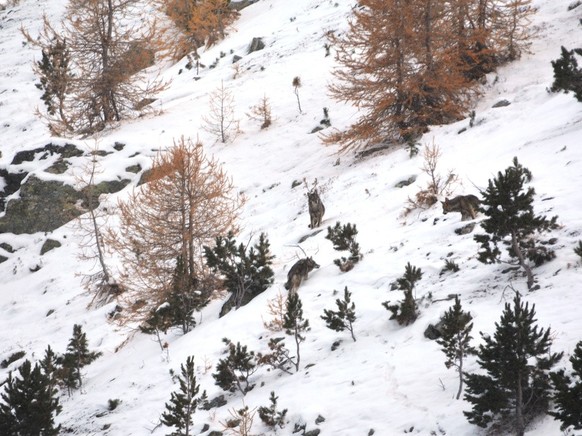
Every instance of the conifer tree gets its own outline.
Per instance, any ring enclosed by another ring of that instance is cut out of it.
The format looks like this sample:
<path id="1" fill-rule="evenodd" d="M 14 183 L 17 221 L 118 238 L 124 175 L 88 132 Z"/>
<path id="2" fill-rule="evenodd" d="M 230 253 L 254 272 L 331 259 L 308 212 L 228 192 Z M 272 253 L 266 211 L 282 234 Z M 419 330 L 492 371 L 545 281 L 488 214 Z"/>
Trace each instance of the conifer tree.
<path id="1" fill-rule="evenodd" d="M 529 49 L 532 33 L 531 19 L 536 10 L 532 4 L 532 0 L 506 0 L 494 6 L 495 10 L 493 17 L 494 23 L 493 35 L 496 39 L 497 48 L 496 52 L 496 56 L 501 63 L 510 62 L 520 58 L 523 53 L 527 53 Z"/>
<path id="2" fill-rule="evenodd" d="M 418 306 L 416 303 L 414 293 L 416 282 L 422 278 L 422 272 L 420 268 L 413 266 L 408 262 L 405 268 L 405 274 L 400 278 L 397 281 L 398 288 L 404 292 L 404 299 L 398 304 L 391 304 L 387 301 L 382 303 L 383 306 L 393 314 L 389 319 L 394 319 L 401 325 L 408 325 L 414 322 L 418 316 Z"/>
<path id="3" fill-rule="evenodd" d="M 450 13 L 443 9 L 443 3 L 432 0 L 413 1 L 403 0 L 362 0 L 354 10 L 347 32 L 339 36 L 331 35 L 331 41 L 336 51 L 340 68 L 333 73 L 337 80 L 329 88 L 334 99 L 354 104 L 365 113 L 345 131 L 325 137 L 326 143 L 339 141 L 342 150 L 353 149 L 380 144 L 413 141 L 426 131 L 428 125 L 445 123 L 458 119 L 467 109 L 471 87 L 463 72 L 460 61 L 452 55 L 454 39 L 449 32 Z"/>
<path id="4" fill-rule="evenodd" d="M 576 430 L 582 430 L 582 340 L 576 346 L 573 354 L 569 359 L 572 366 L 572 375 L 566 375 L 565 371 L 562 369 L 552 375 L 555 390 L 554 401 L 556 410 L 548 413 L 562 422 L 560 429 L 564 431 L 570 427 Z"/>
<path id="5" fill-rule="evenodd" d="M 52 390 L 56 389 L 58 382 L 59 361 L 58 357 L 54 352 L 50 346 L 48 345 L 42 360 L 40 362 L 40 366 L 44 374 L 47 378 L 49 387 Z"/>
<path id="6" fill-rule="evenodd" d="M 550 61 L 553 68 L 554 81 L 550 89 L 551 92 L 558 92 L 562 91 L 566 93 L 573 92 L 575 97 L 578 101 L 582 101 L 582 70 L 578 66 L 578 62 L 574 54 L 582 56 L 582 49 L 578 48 L 571 50 L 567 50 L 563 45 L 561 48 L 561 57 L 554 61 Z"/>
<path id="7" fill-rule="evenodd" d="M 46 43 L 42 48 L 42 59 L 34 64 L 33 69 L 39 79 L 40 83 L 35 86 L 44 92 L 40 99 L 44 102 L 47 112 L 48 118 L 53 121 L 48 123 L 52 133 L 56 134 L 62 131 L 69 132 L 73 129 L 68 120 L 67 107 L 69 94 L 75 78 L 71 66 L 71 55 L 66 39 L 60 36 L 51 26 L 46 16 L 43 16 L 44 30 L 44 35 L 46 39 Z"/>
<path id="8" fill-rule="evenodd" d="M 177 31 L 172 31 L 173 29 L 165 29 L 166 33 L 170 33 L 172 49 L 174 53 L 174 58 L 179 59 L 189 53 L 194 51 L 194 57 L 198 59 L 198 48 L 205 46 L 209 47 L 225 37 L 228 29 L 239 16 L 239 12 L 229 6 L 231 0 L 168 0 L 160 3 L 163 11 L 172 21 Z"/>
<path id="9" fill-rule="evenodd" d="M 294 336 L 296 347 L 296 354 L 292 361 L 295 366 L 296 372 L 299 372 L 300 362 L 300 345 L 305 339 L 303 333 L 309 330 L 309 321 L 303 318 L 303 314 L 302 303 L 297 293 L 293 293 L 288 296 L 283 327 L 285 330 L 286 334 Z"/>
<path id="10" fill-rule="evenodd" d="M 102 190 L 96 181 L 103 170 L 98 158 L 102 154 L 99 150 L 97 140 L 94 147 L 90 149 L 89 156 L 80 173 L 75 176 L 78 189 L 82 194 L 82 200 L 78 207 L 82 212 L 76 220 L 77 228 L 80 239 L 78 244 L 80 249 L 77 257 L 84 261 L 91 261 L 99 266 L 98 271 L 84 275 L 83 283 L 87 290 L 95 293 L 90 305 L 98 307 L 109 303 L 114 296 L 121 291 L 120 285 L 113 280 L 106 258 L 108 253 L 104 242 L 103 233 L 107 225 L 109 214 L 106 207 L 100 207 L 99 197 Z"/>
<path id="11" fill-rule="evenodd" d="M 250 249 L 241 243 L 237 245 L 233 232 L 229 232 L 225 238 L 220 236 L 216 238 L 214 247 L 205 246 L 204 251 L 207 264 L 211 270 L 221 275 L 224 279 L 224 287 L 233 294 L 221 309 L 221 316 L 228 312 L 233 306 L 237 309 L 246 304 L 269 287 L 273 282 L 274 273 L 271 267 L 273 256 L 270 251 L 270 245 L 266 234 L 262 233 L 257 243 Z"/>
<path id="12" fill-rule="evenodd" d="M 203 128 L 218 139 L 223 144 L 232 140 L 239 132 L 239 121 L 235 116 L 235 105 L 233 92 L 221 82 L 221 85 L 209 94 L 209 105 L 207 113 L 201 117 L 204 123 Z"/>
<path id="13" fill-rule="evenodd" d="M 188 333 L 196 324 L 194 313 L 204 307 L 209 302 L 209 291 L 205 292 L 198 279 L 193 278 L 189 275 L 182 256 L 178 256 L 176 263 L 172 285 L 168 301 L 169 305 L 169 312 L 171 319 L 170 321 L 172 325 L 177 325 L 181 327 L 183 334 Z"/>
<path id="14" fill-rule="evenodd" d="M 251 390 L 254 386 L 249 379 L 257 370 L 257 366 L 254 351 L 247 351 L 247 346 L 242 346 L 239 341 L 235 346 L 229 339 L 225 338 L 222 340 L 227 346 L 228 355 L 225 359 L 220 359 L 216 368 L 216 372 L 212 375 L 215 380 L 215 384 L 222 388 L 223 390 L 232 392 L 238 390 L 244 395 Z"/>
<path id="15" fill-rule="evenodd" d="M 446 311 L 441 320 L 441 335 L 436 341 L 441 346 L 446 358 L 445 364 L 447 368 L 454 367 L 458 371 L 459 377 L 459 385 L 456 399 L 460 398 L 462 392 L 464 379 L 464 361 L 467 356 L 474 353 L 474 348 L 469 344 L 472 338 L 470 335 L 473 325 L 471 322 L 472 316 L 467 312 L 463 311 L 459 298 L 455 295 L 455 305 Z"/>
<path id="16" fill-rule="evenodd" d="M 268 426 L 273 430 L 276 431 L 277 427 L 282 428 L 285 426 L 285 421 L 287 412 L 287 408 L 281 411 L 277 409 L 277 403 L 278 397 L 276 396 L 274 391 L 271 391 L 269 401 L 270 399 L 271 406 L 267 407 L 262 406 L 258 408 L 258 413 L 261 420 Z"/>
<path id="17" fill-rule="evenodd" d="M 534 188 L 523 186 L 532 179 L 531 171 L 525 168 L 514 157 L 513 166 L 507 168 L 504 173 L 499 172 L 496 178 L 489 181 L 487 189 L 482 192 L 482 205 L 487 218 L 480 224 L 487 234 L 475 235 L 474 240 L 481 244 L 481 248 L 478 258 L 482 263 L 491 263 L 500 262 L 501 254 L 499 245 L 505 245 L 511 259 L 525 271 L 528 289 L 532 289 L 534 282 L 532 267 L 528 261 L 532 261 L 536 267 L 555 257 L 554 251 L 539 243 L 533 235 L 557 228 L 557 215 L 548 220 L 545 216 L 534 215 L 533 204 L 535 192 Z"/>
<path id="18" fill-rule="evenodd" d="M 336 299 L 337 311 L 335 311 L 324 309 L 324 316 L 320 316 L 326 323 L 328 328 L 337 331 L 349 330 L 354 343 L 356 340 L 353 329 L 353 324 L 356 320 L 355 309 L 355 304 L 351 300 L 351 294 L 346 286 L 344 290 L 344 300 Z"/>
<path id="19" fill-rule="evenodd" d="M 161 421 L 163 425 L 176 428 L 175 430 L 167 436 L 190 436 L 193 424 L 192 416 L 196 411 L 200 404 L 206 400 L 206 393 L 205 391 L 199 396 L 200 386 L 197 382 L 194 369 L 194 356 L 189 356 L 186 360 L 186 364 L 181 364 L 181 376 L 178 377 L 179 386 L 179 390 L 171 393 L 170 402 L 165 405 L 166 409 L 162 414 Z"/>
<path id="20" fill-rule="evenodd" d="M 465 399 L 472 404 L 472 411 L 463 412 L 470 422 L 484 428 L 494 423 L 505 435 L 510 431 L 517 436 L 523 436 L 526 428 L 533 418 L 547 411 L 550 398 L 550 370 L 561 358 L 563 353 L 551 353 L 550 349 L 552 342 L 550 329 L 543 330 L 537 326 L 535 316 L 535 305 L 523 304 L 518 293 L 513 300 L 513 307 L 507 302 L 493 336 L 481 334 L 484 342 L 477 351 L 478 363 L 485 373 L 465 374 L 466 388 Z"/>
<path id="21" fill-rule="evenodd" d="M 56 436 L 60 434 L 60 425 L 55 425 L 54 418 L 61 411 L 56 390 L 51 385 L 49 378 L 44 374 L 41 367 L 36 363 L 33 368 L 30 360 L 26 360 L 18 369 L 18 377 L 13 377 L 11 371 L 4 385 L 4 389 L 0 396 L 0 433 L 4 436 Z"/>
<path id="22" fill-rule="evenodd" d="M 145 320 L 139 327 L 140 331 L 146 334 L 154 334 L 162 352 L 167 347 L 163 340 L 162 334 L 166 334 L 168 330 L 174 325 L 173 320 L 172 312 L 170 308 L 170 303 L 164 302 L 159 307 L 151 309 Z"/>
<path id="23" fill-rule="evenodd" d="M 34 38 L 23 29 L 25 36 L 30 43 L 40 47 L 49 57 L 52 82 L 42 86 L 45 91 L 49 90 L 58 100 L 58 111 L 53 111 L 53 105 L 48 108 L 49 126 L 54 133 L 68 134 L 75 133 L 92 133 L 102 130 L 106 125 L 135 116 L 146 107 L 143 103 L 168 86 L 157 77 L 142 70 L 154 64 L 156 53 L 161 52 L 159 41 L 160 36 L 153 20 L 141 15 L 136 0 L 69 0 L 60 31 L 56 32 L 53 26 L 45 19 L 44 27 L 39 38 Z M 61 51 L 59 60 L 50 54 L 56 47 L 55 34 Z M 49 77 L 46 70 L 36 68 L 41 80 Z M 72 71 L 76 73 L 71 81 Z M 53 79 L 61 81 L 58 85 Z"/>
<path id="24" fill-rule="evenodd" d="M 82 330 L 81 325 L 75 324 L 73 328 L 73 334 L 68 344 L 66 353 L 58 358 L 58 362 L 61 366 L 62 374 L 61 378 L 64 384 L 68 389 L 70 394 L 72 390 L 82 386 L 82 376 L 81 369 L 98 358 L 102 353 L 93 351 L 89 351 L 88 342 L 86 335 Z"/>
<path id="25" fill-rule="evenodd" d="M 350 255 L 349 257 L 342 257 L 333 261 L 338 266 L 342 272 L 346 272 L 352 269 L 362 258 L 359 245 L 356 241 L 355 238 L 358 233 L 358 231 L 355 224 L 348 223 L 344 226 L 338 221 L 332 229 L 331 225 L 327 230 L 326 239 L 330 240 L 333 244 L 333 249 L 340 251 L 349 251 Z"/>
<path id="26" fill-rule="evenodd" d="M 176 258 L 181 257 L 184 269 L 181 280 L 189 286 L 197 283 L 203 288 L 197 289 L 203 293 L 209 271 L 203 261 L 203 246 L 212 242 L 217 236 L 226 234 L 230 229 L 236 229 L 236 221 L 243 200 L 234 192 L 234 185 L 217 160 L 205 155 L 203 145 L 181 136 L 167 151 L 156 156 L 147 183 L 134 190 L 126 201 L 119 201 L 120 226 L 107 232 L 106 243 L 121 257 L 123 268 L 121 279 L 127 289 L 120 298 L 130 308 L 126 316 L 141 321 L 150 316 L 152 310 L 167 302 L 175 284 Z M 136 300 L 143 304 L 137 305 Z"/>

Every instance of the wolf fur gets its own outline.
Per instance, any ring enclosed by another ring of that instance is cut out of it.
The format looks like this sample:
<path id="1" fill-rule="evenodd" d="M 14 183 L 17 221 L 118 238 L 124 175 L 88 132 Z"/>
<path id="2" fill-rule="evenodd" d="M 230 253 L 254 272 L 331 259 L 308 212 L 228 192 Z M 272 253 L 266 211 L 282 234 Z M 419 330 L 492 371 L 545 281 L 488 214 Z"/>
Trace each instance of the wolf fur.
<path id="1" fill-rule="evenodd" d="M 464 221 L 471 219 L 475 219 L 479 206 L 481 202 L 477 196 L 473 195 L 460 195 L 451 199 L 447 198 L 442 202 L 443 213 L 446 214 L 449 212 L 461 212 L 461 220 Z"/>
<path id="2" fill-rule="evenodd" d="M 308 192 L 308 206 L 310 217 L 310 227 L 312 229 L 321 225 L 322 218 L 325 212 L 325 208 L 318 193 L 316 189 L 312 189 L 314 190 Z"/>
<path id="3" fill-rule="evenodd" d="M 320 267 L 311 257 L 298 260 L 290 269 L 287 276 L 288 278 L 284 288 L 293 293 L 297 291 L 303 280 L 307 279 L 308 273 L 314 269 Z"/>

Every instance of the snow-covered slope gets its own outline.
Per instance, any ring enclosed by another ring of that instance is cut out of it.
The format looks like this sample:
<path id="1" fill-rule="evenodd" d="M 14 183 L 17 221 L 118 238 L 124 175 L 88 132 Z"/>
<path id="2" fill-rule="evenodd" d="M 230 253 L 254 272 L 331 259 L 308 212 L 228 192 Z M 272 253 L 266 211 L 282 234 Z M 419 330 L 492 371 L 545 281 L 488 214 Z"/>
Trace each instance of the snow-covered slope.
<path id="1" fill-rule="evenodd" d="M 533 172 L 537 214 L 559 215 L 555 260 L 535 270 L 541 289 L 528 294 L 524 279 L 503 272 L 503 265 L 485 266 L 476 261 L 477 246 L 471 234 L 460 236 L 453 231 L 461 226 L 459 213 L 443 216 L 439 206 L 403 215 L 407 200 L 427 184 L 421 153 L 413 159 L 402 149 L 359 160 L 322 145 L 318 136 L 310 133 L 323 117 L 323 108 L 328 107 L 333 127 L 344 128 L 358 116 L 354 109 L 330 100 L 326 89 L 334 63 L 333 56 L 325 56 L 325 32 L 344 29 L 352 3 L 315 0 L 273 1 L 261 0 L 243 10 L 235 30 L 221 43 L 201 55 L 206 66 L 219 59 L 215 68 L 201 70 L 199 81 L 184 60 L 166 68 L 163 75 L 173 83 L 155 102 L 160 114 L 122 123 L 95 138 L 67 140 L 86 150 L 97 144 L 109 152 L 117 141 L 126 147 L 102 158 L 103 178 L 127 177 L 126 167 L 139 162 L 146 168 L 155 151 L 170 146 L 178 136 L 199 137 L 207 150 L 220 160 L 248 200 L 243 213 L 241 241 L 266 231 L 274 254 L 275 284 L 246 307 L 218 319 L 221 301 L 215 301 L 200 314 L 199 325 L 185 337 L 173 331 L 165 339 L 169 348 L 162 353 L 153 338 L 106 321 L 113 305 L 88 309 L 92 296 L 83 290 L 80 274 L 90 273 L 95 265 L 78 260 L 78 238 L 72 223 L 50 234 L 63 245 L 40 257 L 40 248 L 47 235 L 0 235 L 0 239 L 16 249 L 0 267 L 0 360 L 22 349 L 29 359 L 39 359 L 47 345 L 63 353 L 75 323 L 82 324 L 91 345 L 104 355 L 86 369 L 84 386 L 70 397 L 64 396 L 58 422 L 78 435 L 164 435 L 169 429 L 157 426 L 166 401 L 177 387 L 170 375 L 192 354 L 196 359 L 198 380 L 211 399 L 221 393 L 211 375 L 223 349 L 223 336 L 264 353 L 270 334 L 263 326 L 268 301 L 284 290 L 287 270 L 300 254 L 298 240 L 310 232 L 304 186 L 292 187 L 294 181 L 318 181 L 326 208 L 323 227 L 339 222 L 356 224 L 364 259 L 350 272 L 342 274 L 332 262 L 338 256 L 322 231 L 300 245 L 321 265 L 298 290 L 311 328 L 302 347 L 302 369 L 293 376 L 261 369 L 252 377 L 256 387 L 245 396 L 227 395 L 228 405 L 194 415 L 196 434 L 206 422 L 216 431 L 233 408 L 267 406 L 270 391 L 275 391 L 281 408 L 288 408 L 289 424 L 277 434 L 290 435 L 297 421 L 328 435 L 402 434 L 468 436 L 482 431 L 467 422 L 461 412 L 470 408 L 464 400 L 454 400 L 458 375 L 444 367 L 444 356 L 436 343 L 422 336 L 427 325 L 437 321 L 452 302 L 440 300 L 456 292 L 474 318 L 475 344 L 480 340 L 479 332 L 492 332 L 506 301 L 512 300 L 509 284 L 523 292 L 525 300 L 536 304 L 538 323 L 554 330 L 554 350 L 564 350 L 567 357 L 582 336 L 582 320 L 578 314 L 580 259 L 573 251 L 582 231 L 582 152 L 578 148 L 582 133 L 582 106 L 571 96 L 546 92 L 552 81 L 551 61 L 559 56 L 560 46 L 575 47 L 582 6 L 569 12 L 564 1 L 535 0 L 539 10 L 533 21 L 538 31 L 530 54 L 490 76 L 476 108 L 476 125 L 459 134 L 470 120 L 432 129 L 422 140 L 422 145 L 438 144 L 443 155 L 438 163 L 443 174 L 452 169 L 462 182 L 454 194 L 478 193 L 495 174 L 509 166 L 514 155 Z M 44 12 L 56 21 L 65 4 L 25 0 L 0 12 L 0 167 L 7 168 L 16 152 L 66 140 L 49 137 L 46 127 L 34 115 L 34 108 L 41 104 L 30 64 L 40 53 L 24 45 L 19 26 L 35 31 Z M 210 93 L 222 82 L 233 91 L 242 131 L 231 144 L 219 144 L 201 128 Z M 417 287 L 417 297 L 424 297 L 419 320 L 407 327 L 398 327 L 380 303 L 402 299 L 400 291 L 390 291 L 390 284 L 403 274 L 407 261 L 425 272 Z M 355 325 L 356 343 L 347 334 L 330 331 L 320 318 L 324 309 L 332 309 L 345 286 L 352 292 L 358 318 Z M 244 114 L 265 95 L 270 99 L 275 120 L 270 129 L 262 130 Z M 559 423 L 547 416 L 529 428 L 528 436 L 559 435 Z M 252 37 L 263 37 L 266 49 L 246 55 Z M 440 275 L 447 257 L 460 265 L 460 272 Z M 27 170 L 42 176 L 46 161 L 27 164 Z M 301 78 L 299 93 L 303 113 L 299 113 L 292 78 Z M 256 416 L 253 434 L 269 433 Z M 417 182 L 401 189 L 394 185 L 414 175 Z M 74 184 L 75 167 L 60 178 Z M 122 401 L 114 411 L 106 410 L 110 398 Z M 501 98 L 510 101 L 509 107 L 491 108 Z M 242 55 L 237 72 L 232 65 L 232 55 Z M 0 371 L 1 380 L 17 363 Z M 337 340 L 343 341 L 334 352 L 330 346 Z M 131 186 L 108 200 L 126 195 Z M 318 414 L 326 420 L 315 425 Z M 478 368 L 471 360 L 468 371 Z"/>

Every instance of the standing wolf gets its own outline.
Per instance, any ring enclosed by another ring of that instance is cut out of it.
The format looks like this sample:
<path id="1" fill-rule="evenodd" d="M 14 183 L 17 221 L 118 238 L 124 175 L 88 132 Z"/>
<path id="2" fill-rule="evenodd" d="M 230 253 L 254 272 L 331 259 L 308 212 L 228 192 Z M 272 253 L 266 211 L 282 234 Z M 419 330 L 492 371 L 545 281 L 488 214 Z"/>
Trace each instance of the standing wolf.
<path id="1" fill-rule="evenodd" d="M 325 212 L 325 208 L 316 189 L 314 189 L 308 192 L 308 206 L 310 217 L 310 228 L 314 228 L 320 226 L 323 216 Z"/>
<path id="2" fill-rule="evenodd" d="M 479 198 L 474 195 L 460 195 L 450 199 L 446 197 L 444 202 L 442 202 L 443 212 L 445 215 L 449 212 L 461 212 L 461 220 L 464 221 L 471 219 L 474 219 L 479 208 L 480 202 Z"/>
<path id="3" fill-rule="evenodd" d="M 285 289 L 289 290 L 292 293 L 296 292 L 303 280 L 307 279 L 308 273 L 312 271 L 314 268 L 318 268 L 320 267 L 311 257 L 307 257 L 309 258 L 300 259 L 292 266 L 287 275 L 288 279 L 285 285 Z"/>

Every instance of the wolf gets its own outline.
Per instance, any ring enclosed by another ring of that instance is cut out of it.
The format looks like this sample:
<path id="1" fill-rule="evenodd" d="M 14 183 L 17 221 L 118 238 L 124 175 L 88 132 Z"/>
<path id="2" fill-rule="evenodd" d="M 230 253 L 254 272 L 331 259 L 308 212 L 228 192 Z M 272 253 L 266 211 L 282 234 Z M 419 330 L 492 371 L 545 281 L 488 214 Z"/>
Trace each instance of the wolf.
<path id="1" fill-rule="evenodd" d="M 464 221 L 475 218 L 481 202 L 477 196 L 473 195 L 460 195 L 451 199 L 447 198 L 442 202 L 443 213 L 446 214 L 449 212 L 461 212 L 461 220 Z"/>
<path id="2" fill-rule="evenodd" d="M 290 269 L 287 276 L 288 278 L 284 288 L 292 293 L 297 291 L 303 280 L 307 279 L 308 273 L 314 269 L 321 267 L 311 257 L 298 260 Z"/>
<path id="3" fill-rule="evenodd" d="M 318 193 L 316 189 L 308 192 L 308 206 L 310 217 L 310 228 L 314 228 L 320 226 L 323 216 L 325 212 L 325 208 Z"/>

